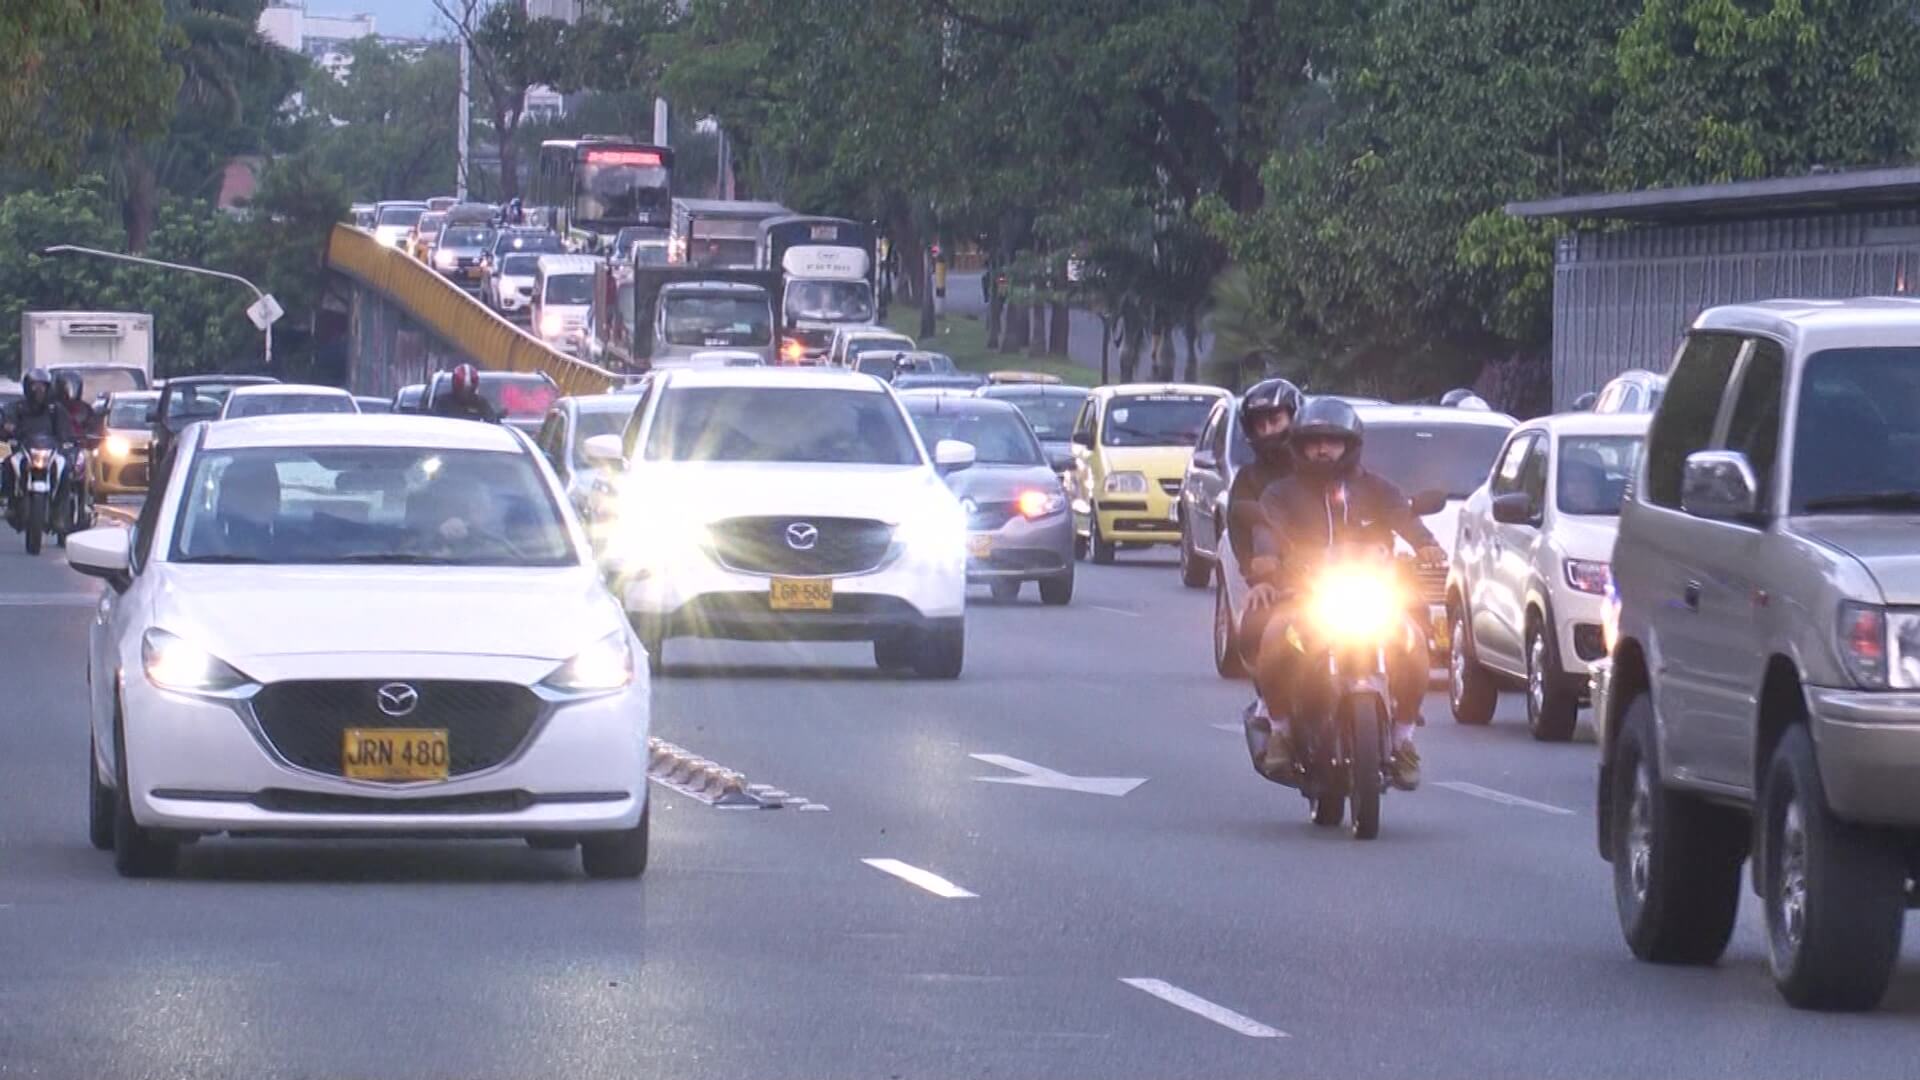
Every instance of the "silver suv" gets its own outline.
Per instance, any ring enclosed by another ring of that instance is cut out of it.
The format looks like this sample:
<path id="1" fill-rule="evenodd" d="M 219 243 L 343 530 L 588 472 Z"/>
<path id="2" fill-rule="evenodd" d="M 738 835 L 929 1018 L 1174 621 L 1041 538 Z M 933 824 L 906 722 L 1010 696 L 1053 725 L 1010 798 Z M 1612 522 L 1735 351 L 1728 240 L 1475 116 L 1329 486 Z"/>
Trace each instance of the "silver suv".
<path id="1" fill-rule="evenodd" d="M 1635 490 L 1625 504 L 1612 564 L 1618 600 L 1610 615 L 1611 661 L 1595 684 L 1602 759 L 1598 788 L 1600 849 L 1611 864 L 1622 931 L 1636 957 L 1661 963 L 1710 964 L 1722 954 L 1734 928 L 1742 863 L 1753 855 L 1753 887 L 1764 902 L 1772 977 L 1789 1003 L 1812 1009 L 1868 1009 L 1878 1004 L 1898 958 L 1910 877 L 1920 876 L 1920 421 L 1920 302 L 1879 300 L 1777 301 L 1711 309 L 1701 315 L 1678 352 L 1666 395 L 1651 426 Z"/>

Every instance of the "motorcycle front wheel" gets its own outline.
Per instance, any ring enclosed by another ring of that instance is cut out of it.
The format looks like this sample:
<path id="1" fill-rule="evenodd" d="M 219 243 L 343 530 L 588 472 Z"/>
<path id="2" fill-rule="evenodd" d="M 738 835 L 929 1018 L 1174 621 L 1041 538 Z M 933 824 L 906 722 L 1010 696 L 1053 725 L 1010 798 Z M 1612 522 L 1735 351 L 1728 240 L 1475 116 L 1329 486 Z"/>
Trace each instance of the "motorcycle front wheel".
<path id="1" fill-rule="evenodd" d="M 1384 786 L 1383 761 L 1384 745 L 1387 732 L 1387 720 L 1380 702 L 1369 697 L 1352 699 L 1347 703 L 1344 732 L 1349 742 L 1350 786 L 1349 798 L 1352 804 L 1351 834 L 1355 839 L 1370 840 L 1377 837 L 1380 824 L 1380 805 Z"/>
<path id="2" fill-rule="evenodd" d="M 25 546 L 27 554 L 37 556 L 41 552 L 48 519 L 48 499 L 44 493 L 36 493 L 29 496 L 25 517 Z"/>

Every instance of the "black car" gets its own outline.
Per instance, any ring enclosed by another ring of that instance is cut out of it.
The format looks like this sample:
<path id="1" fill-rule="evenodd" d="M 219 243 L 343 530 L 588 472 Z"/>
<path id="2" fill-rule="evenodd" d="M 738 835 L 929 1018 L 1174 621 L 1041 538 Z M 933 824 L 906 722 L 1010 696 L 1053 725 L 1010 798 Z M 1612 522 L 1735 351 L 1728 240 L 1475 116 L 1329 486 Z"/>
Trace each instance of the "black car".
<path id="1" fill-rule="evenodd" d="M 229 394 L 237 387 L 279 383 L 277 377 L 209 374 L 167 379 L 152 413 L 151 427 L 153 435 L 150 460 L 162 464 L 168 459 L 175 439 L 191 423 L 218 419 Z"/>

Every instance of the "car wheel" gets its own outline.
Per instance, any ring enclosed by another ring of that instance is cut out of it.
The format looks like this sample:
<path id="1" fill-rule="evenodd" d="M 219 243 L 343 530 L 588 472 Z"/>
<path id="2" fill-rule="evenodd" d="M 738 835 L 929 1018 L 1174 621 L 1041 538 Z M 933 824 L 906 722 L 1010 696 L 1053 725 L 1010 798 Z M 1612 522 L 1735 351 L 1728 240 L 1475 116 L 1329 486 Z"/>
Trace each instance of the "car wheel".
<path id="1" fill-rule="evenodd" d="M 1180 575 L 1183 586 L 1193 589 L 1205 588 L 1212 580 L 1212 568 L 1209 562 L 1198 555 L 1192 545 L 1188 527 L 1183 525 L 1179 547 L 1179 557 Z"/>
<path id="2" fill-rule="evenodd" d="M 1073 568 L 1070 565 L 1066 572 L 1052 577 L 1040 579 L 1038 585 L 1040 596 L 1043 603 L 1049 606 L 1063 606 L 1069 604 L 1073 598 L 1075 579 Z"/>
<path id="3" fill-rule="evenodd" d="M 876 639 L 873 643 L 873 652 L 876 666 L 883 671 L 896 671 L 908 669 L 913 666 L 913 653 L 911 635 L 904 633 Z"/>
<path id="4" fill-rule="evenodd" d="M 1578 715 L 1578 695 L 1560 669 L 1560 657 L 1551 636 L 1536 619 L 1529 628 L 1527 650 L 1527 685 L 1526 690 L 1529 731 L 1538 742 L 1564 742 L 1572 738 Z"/>
<path id="5" fill-rule="evenodd" d="M 1245 666 L 1238 642 L 1238 629 L 1235 625 L 1225 583 L 1224 571 L 1215 575 L 1214 613 L 1212 631 L 1214 659 L 1217 673 L 1223 678 L 1236 679 L 1246 676 Z"/>
<path id="6" fill-rule="evenodd" d="M 1003 579 L 990 582 L 991 595 L 996 603 L 1007 604 L 1017 602 L 1021 591 L 1022 582 L 1018 580 L 1011 580 Z"/>
<path id="7" fill-rule="evenodd" d="M 1450 710 L 1457 723 L 1472 726 L 1481 726 L 1490 723 L 1497 704 L 1498 690 L 1493 678 L 1472 656 L 1468 636 L 1468 624 L 1463 612 L 1455 609 L 1450 614 L 1448 673 Z"/>
<path id="8" fill-rule="evenodd" d="M 1115 544 L 1105 539 L 1101 532 L 1097 515 L 1090 519 L 1088 543 L 1091 561 L 1097 565 L 1109 565 L 1114 562 L 1117 549 Z"/>
<path id="9" fill-rule="evenodd" d="M 1794 725 L 1782 737 L 1765 776 L 1761 796 L 1761 889 L 1766 906 L 1770 966 L 1778 991 L 1795 1008 L 1857 1012 L 1874 1008 L 1884 995 L 1900 953 L 1905 908 L 1906 872 L 1899 851 L 1874 831 L 1834 819 L 1826 804 L 1812 740 L 1805 725 Z"/>
<path id="10" fill-rule="evenodd" d="M 132 814 L 122 716 L 115 714 L 115 796 L 112 823 L 112 848 L 116 870 L 122 877 L 137 878 L 167 877 L 173 874 L 177 866 L 178 848 L 176 844 L 159 840 L 152 831 L 137 824 Z"/>
<path id="11" fill-rule="evenodd" d="M 114 847 L 114 821 L 117 797 L 114 789 L 100 779 L 94 743 L 90 737 L 88 767 L 89 791 L 89 835 L 91 844 L 96 850 L 111 851 Z"/>
<path id="12" fill-rule="evenodd" d="M 1611 860 L 1617 911 L 1624 937 L 1636 957 L 1653 963 L 1702 965 L 1716 962 L 1726 949 L 1737 917 L 1740 865 L 1745 855 L 1746 837 L 1738 814 L 1665 788 L 1659 773 L 1652 698 L 1643 692 L 1627 705 L 1611 768 L 1614 852 Z"/>
<path id="13" fill-rule="evenodd" d="M 965 639 L 963 622 L 918 631 L 913 637 L 911 667 L 921 678 L 949 680 L 958 678 L 964 666 Z"/>
<path id="14" fill-rule="evenodd" d="M 648 861 L 651 800 L 649 800 L 636 827 L 629 830 L 587 836 L 580 841 L 583 868 L 588 877 L 598 879 L 635 879 L 643 874 Z"/>

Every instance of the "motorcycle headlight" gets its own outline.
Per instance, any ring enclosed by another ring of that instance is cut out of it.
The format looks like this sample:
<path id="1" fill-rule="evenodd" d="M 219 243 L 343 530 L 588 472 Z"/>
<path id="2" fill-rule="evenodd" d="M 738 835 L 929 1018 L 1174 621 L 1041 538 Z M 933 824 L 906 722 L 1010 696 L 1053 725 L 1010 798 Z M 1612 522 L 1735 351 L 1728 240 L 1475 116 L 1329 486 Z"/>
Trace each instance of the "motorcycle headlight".
<path id="1" fill-rule="evenodd" d="M 1107 477 L 1104 486 L 1105 493 L 1110 495 L 1131 494 L 1145 495 L 1149 489 L 1145 473 L 1132 471 L 1110 473 Z"/>
<path id="2" fill-rule="evenodd" d="M 165 630 L 156 628 L 147 630 L 142 639 L 143 664 L 149 681 L 163 689 L 192 693 L 221 693 L 245 685 L 250 681 L 245 675 L 199 646 Z"/>
<path id="3" fill-rule="evenodd" d="M 577 694 L 610 692 L 624 688 L 633 681 L 635 670 L 631 648 L 624 632 L 616 632 L 596 642 L 562 665 L 541 682 L 543 686 L 566 693 Z"/>
<path id="4" fill-rule="evenodd" d="M 1380 568 L 1368 566 L 1334 566 L 1326 569 L 1314 583 L 1307 600 L 1306 612 L 1312 626 L 1318 634 L 1336 644 L 1359 644 L 1383 641 L 1401 626 L 1408 606 L 1407 598 L 1397 582 Z"/>
<path id="5" fill-rule="evenodd" d="M 52 452 L 51 448 L 43 447 L 31 447 L 28 451 L 29 463 L 33 469 L 38 470 L 46 468 L 51 460 Z"/>

